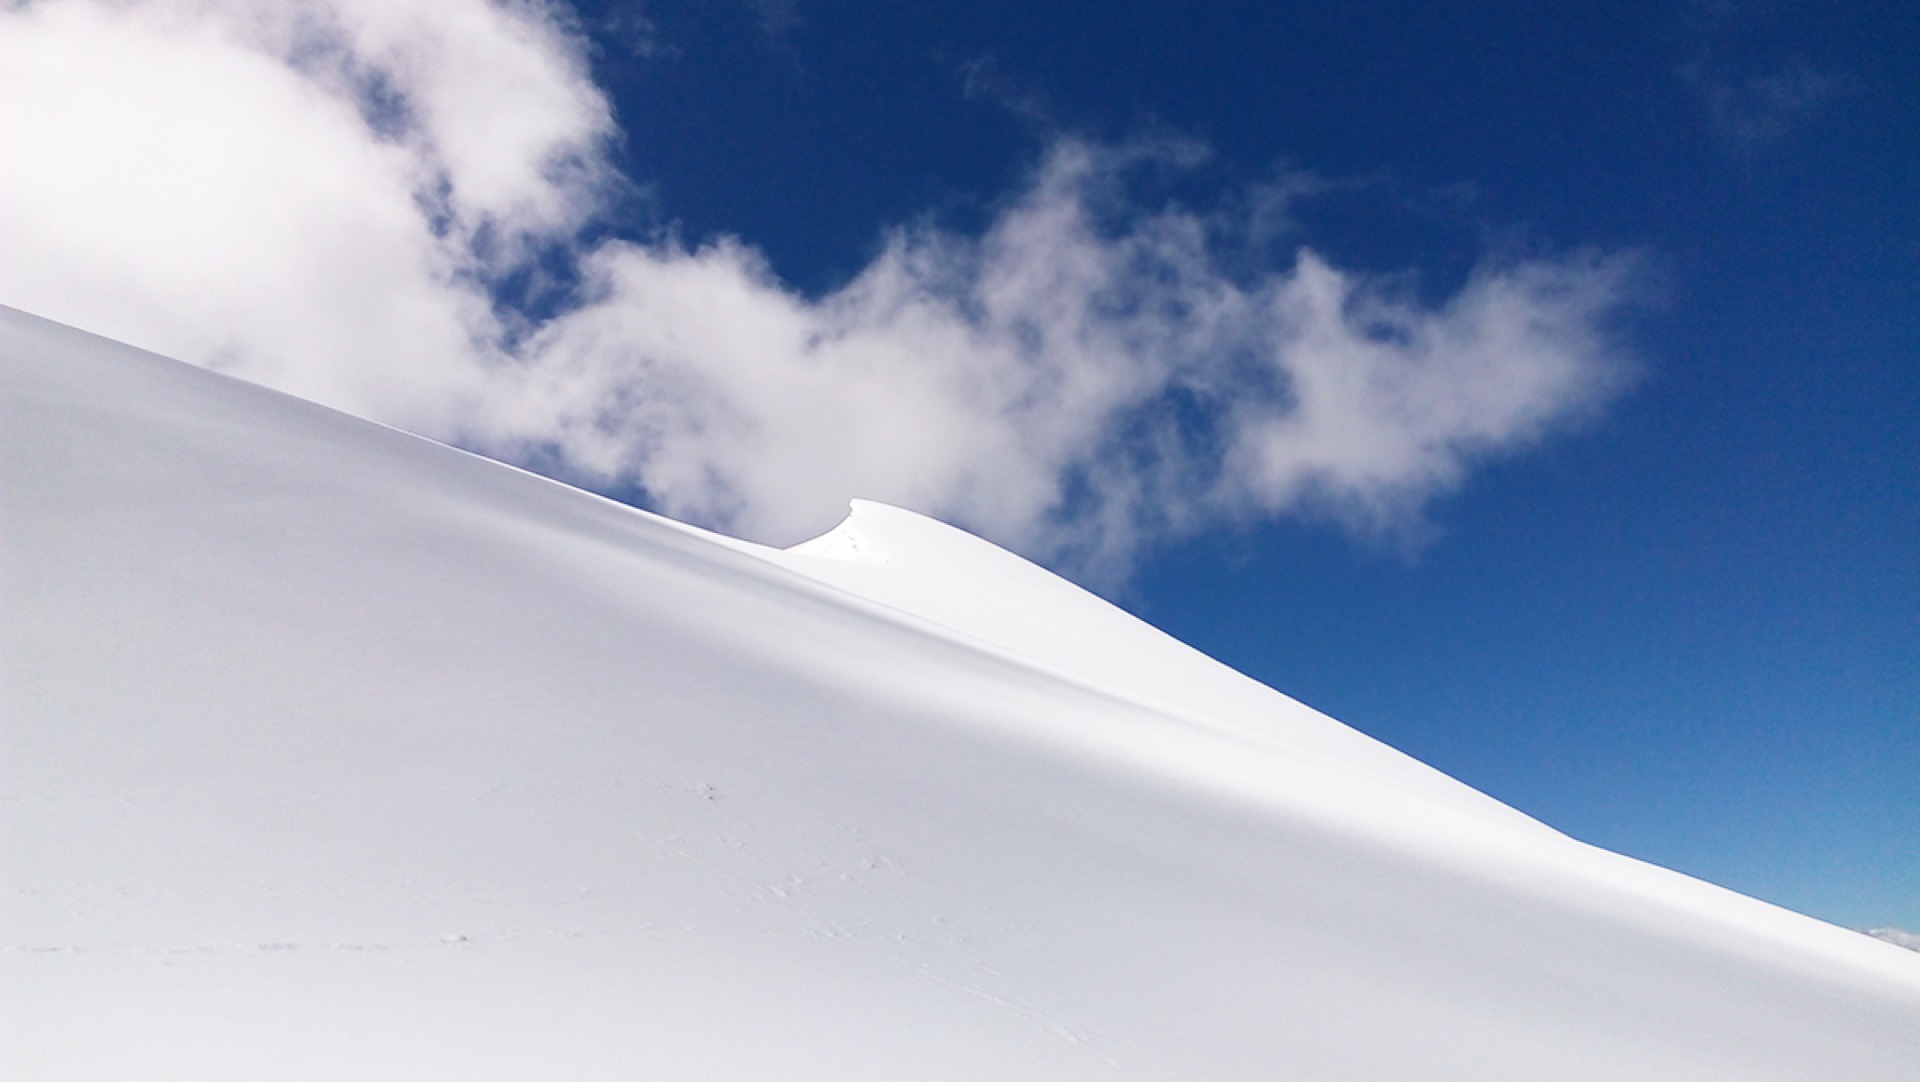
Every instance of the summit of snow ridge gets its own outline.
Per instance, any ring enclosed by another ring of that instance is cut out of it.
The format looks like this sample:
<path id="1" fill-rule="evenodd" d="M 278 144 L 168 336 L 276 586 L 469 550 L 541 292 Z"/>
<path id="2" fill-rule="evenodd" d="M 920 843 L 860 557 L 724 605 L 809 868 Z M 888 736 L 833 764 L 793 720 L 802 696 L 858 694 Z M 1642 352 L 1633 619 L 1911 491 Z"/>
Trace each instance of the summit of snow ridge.
<path id="1" fill-rule="evenodd" d="M 975 568 L 1000 573 L 1030 573 L 1054 579 L 1052 575 L 1023 558 L 965 530 L 917 512 L 868 499 L 852 499 L 847 516 L 829 532 L 784 550 L 792 554 L 853 562 Z"/>
<path id="2" fill-rule="evenodd" d="M 878 502 L 855 499 L 845 520 L 827 534 L 784 550 L 761 551 L 771 561 L 950 634 L 1014 662 L 1235 739 L 1311 756 L 1329 766 L 1496 819 L 1538 824 L 1456 780 L 1201 653 L 1094 594 L 989 541 L 929 517 Z"/>

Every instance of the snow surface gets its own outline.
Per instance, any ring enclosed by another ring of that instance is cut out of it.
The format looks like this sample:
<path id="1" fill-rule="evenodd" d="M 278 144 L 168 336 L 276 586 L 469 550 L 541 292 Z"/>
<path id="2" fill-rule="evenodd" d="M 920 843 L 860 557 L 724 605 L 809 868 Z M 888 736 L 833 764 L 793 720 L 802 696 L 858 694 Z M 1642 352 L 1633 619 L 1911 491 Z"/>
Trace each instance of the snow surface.
<path id="1" fill-rule="evenodd" d="M 834 532 L 784 553 L 714 536 L 481 459 L 21 314 L 0 309 L 0 1070 L 6 1079 L 1530 1079 L 1900 1080 L 1920 1078 L 1920 955 L 1573 841 L 1200 655 L 1044 571 L 948 526 L 865 502 Z"/>

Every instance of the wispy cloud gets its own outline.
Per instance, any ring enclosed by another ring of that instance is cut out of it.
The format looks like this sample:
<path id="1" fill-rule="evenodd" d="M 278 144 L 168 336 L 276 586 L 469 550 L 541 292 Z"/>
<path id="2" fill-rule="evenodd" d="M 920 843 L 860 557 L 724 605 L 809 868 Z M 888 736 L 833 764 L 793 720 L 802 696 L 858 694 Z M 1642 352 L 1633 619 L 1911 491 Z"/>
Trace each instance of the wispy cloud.
<path id="1" fill-rule="evenodd" d="M 1812 63 L 1783 40 L 1767 10 L 1735 0 L 1693 0 L 1683 6 L 1682 22 L 1693 41 L 1693 55 L 1677 69 L 1681 80 L 1692 91 L 1713 134 L 1732 154 L 1749 156 L 1769 151 L 1822 117 L 1847 90 L 1847 77 Z"/>
<path id="2" fill-rule="evenodd" d="M 1714 132 L 1729 149 L 1742 154 L 1763 151 L 1780 143 L 1796 131 L 1819 118 L 1846 85 L 1840 77 L 1795 60 L 1767 70 L 1743 74 L 1732 72 L 1703 61 L 1683 67 L 1682 76 L 1696 89 Z"/>
<path id="3" fill-rule="evenodd" d="M 746 0 L 756 17 L 761 32 L 775 42 L 783 41 L 802 24 L 798 0 Z"/>
<path id="4" fill-rule="evenodd" d="M 1299 512 L 1327 517 L 1363 535 L 1404 536 L 1483 459 L 1514 451 L 1605 405 L 1630 374 L 1610 331 L 1639 280 L 1631 257 L 1593 253 L 1487 260 L 1453 296 L 1428 302 L 1299 247 L 1274 266 L 1247 268 L 1226 239 L 1257 225 L 1242 213 L 1147 201 L 1131 179 L 1143 168 L 1180 169 L 1196 148 L 1169 140 L 1116 148 L 1061 138 L 983 233 L 960 234 L 925 223 L 898 228 L 858 277 L 823 297 L 792 291 L 745 241 L 582 240 L 620 183 L 606 163 L 613 118 L 566 13 L 532 2 L 335 0 L 266 11 L 242 0 L 128 5 L 73 0 L 19 6 L 0 15 L 0 121 L 11 159 L 0 175 L 0 300 L 400 425 L 644 498 L 669 514 L 780 543 L 829 527 L 853 495 L 892 501 L 961 522 L 1026 552 L 1094 574 L 1119 574 L 1143 546 L 1210 525 Z M 555 315 L 516 308 L 501 288 L 558 261 L 578 272 L 584 288 Z M 1232 192 L 1219 206 L 1263 207 L 1303 193 Z"/>
<path id="5" fill-rule="evenodd" d="M 1866 934 L 1891 944 L 1915 951 L 1920 953 L 1920 934 L 1915 933 L 1896 928 L 1887 927 L 1868 930 Z"/>
<path id="6" fill-rule="evenodd" d="M 679 57 L 680 49 L 663 39 L 658 25 L 638 4 L 604 10 L 588 24 L 599 40 L 631 60 L 643 62 L 671 61 Z"/>

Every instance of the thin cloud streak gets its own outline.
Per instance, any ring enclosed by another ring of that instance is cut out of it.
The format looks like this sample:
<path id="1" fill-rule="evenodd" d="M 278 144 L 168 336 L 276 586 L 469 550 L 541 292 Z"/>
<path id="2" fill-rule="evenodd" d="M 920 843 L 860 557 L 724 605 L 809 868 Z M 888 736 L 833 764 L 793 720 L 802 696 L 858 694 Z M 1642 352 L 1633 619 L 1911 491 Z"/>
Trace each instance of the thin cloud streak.
<path id="1" fill-rule="evenodd" d="M 1869 929 L 1865 934 L 1899 947 L 1914 951 L 1920 952 L 1920 934 L 1892 927 Z"/>
<path id="2" fill-rule="evenodd" d="M 1775 69 L 1741 77 L 1699 63 L 1682 68 L 1681 75 L 1700 95 L 1714 133 L 1729 150 L 1747 155 L 1770 149 L 1819 118 L 1845 87 L 1845 79 L 1800 62 L 1792 62 Z"/>
<path id="3" fill-rule="evenodd" d="M 789 289 L 746 242 L 582 241 L 621 183 L 607 163 L 614 117 L 584 60 L 586 45 L 563 10 L 539 4 L 330 2 L 261 12 L 254 4 L 154 3 L 128 6 L 69 0 L 0 12 L 0 128 L 21 167 L 0 174 L 0 224 L 13 250 L 0 261 L 1 301 L 645 501 L 674 516 L 770 542 L 790 543 L 832 525 L 851 496 L 888 500 L 956 521 L 1054 564 L 1111 581 L 1147 547 L 1203 528 L 1288 514 L 1314 514 L 1375 539 L 1416 536 L 1432 500 L 1461 486 L 1478 462 L 1520 449 L 1605 407 L 1632 375 L 1611 330 L 1643 279 L 1630 255 L 1591 253 L 1486 261 L 1451 298 L 1425 303 L 1300 247 L 1289 264 L 1248 273 L 1220 240 L 1252 224 L 1227 214 L 1140 201 L 1128 179 L 1144 165 L 1178 169 L 1196 148 L 1167 141 L 1115 148 L 1061 138 L 981 236 L 920 224 L 895 229 L 874 261 L 841 289 L 813 298 Z M 579 269 L 582 292 L 556 315 L 538 319 L 502 301 L 499 286 L 557 256 Z M 1225 202 L 1266 205 L 1258 191 Z"/>
<path id="4" fill-rule="evenodd" d="M 1696 0 L 1683 6 L 1682 20 L 1687 33 L 1695 39 L 1695 55 L 1677 68 L 1679 78 L 1697 98 L 1710 130 L 1727 152 L 1742 157 L 1755 157 L 1773 150 L 1822 119 L 1853 87 L 1847 74 L 1824 69 L 1799 56 L 1778 39 L 1777 11 L 1733 0 Z"/>

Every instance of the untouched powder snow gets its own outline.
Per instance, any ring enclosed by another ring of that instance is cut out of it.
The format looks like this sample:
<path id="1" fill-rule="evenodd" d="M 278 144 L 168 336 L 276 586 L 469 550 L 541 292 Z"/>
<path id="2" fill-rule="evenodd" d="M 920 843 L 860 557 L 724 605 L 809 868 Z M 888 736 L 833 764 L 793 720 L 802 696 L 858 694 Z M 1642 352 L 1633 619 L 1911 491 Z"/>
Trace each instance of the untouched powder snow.
<path id="1" fill-rule="evenodd" d="M 868 501 L 855 501 L 850 516 L 831 533 L 768 557 L 782 565 L 964 636 L 982 649 L 1147 708 L 1164 719 L 1175 718 L 1270 749 L 1314 758 L 1316 770 L 1355 773 L 1504 819 L 1518 814 L 1435 770 L 1239 674 L 1049 572 L 958 529 L 912 513 Z"/>
<path id="2" fill-rule="evenodd" d="M 1047 573 L 956 529 L 865 502 L 832 534 L 783 552 L 720 538 L 459 452 L 8 310 L 0 313 L 0 1077 L 12 1079 L 688 1079 L 1665 1080 L 1911 1082 L 1920 1063 L 1920 955 L 1575 842 L 1190 650 Z"/>

